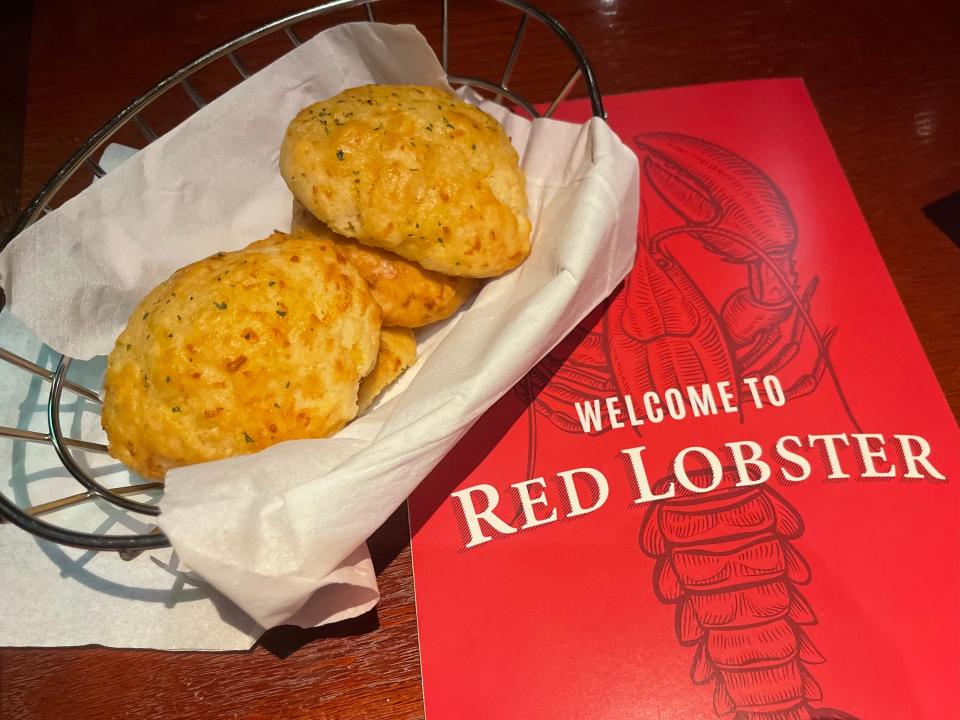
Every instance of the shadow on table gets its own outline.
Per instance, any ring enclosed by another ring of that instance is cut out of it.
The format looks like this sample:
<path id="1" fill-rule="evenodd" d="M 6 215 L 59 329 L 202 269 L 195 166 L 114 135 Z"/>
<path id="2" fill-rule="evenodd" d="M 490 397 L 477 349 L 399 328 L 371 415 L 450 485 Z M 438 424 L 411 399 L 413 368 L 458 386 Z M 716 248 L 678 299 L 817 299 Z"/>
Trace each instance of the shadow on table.
<path id="1" fill-rule="evenodd" d="M 319 627 L 306 629 L 294 626 L 286 625 L 273 628 L 264 633 L 253 648 L 261 647 L 280 659 L 285 659 L 306 645 L 316 640 L 364 635 L 380 628 L 376 607 L 358 617 Z"/>
<path id="2" fill-rule="evenodd" d="M 256 644 L 281 659 L 285 659 L 304 646 L 314 641 L 329 638 L 339 638 L 367 634 L 379 628 L 379 619 L 376 607 L 355 618 L 314 628 L 302 628 L 292 625 L 286 625 L 273 628 L 263 634 Z M 406 505 L 397 509 L 391 516 L 367 541 L 376 574 L 379 578 L 384 571 L 409 546 L 409 536 Z"/>

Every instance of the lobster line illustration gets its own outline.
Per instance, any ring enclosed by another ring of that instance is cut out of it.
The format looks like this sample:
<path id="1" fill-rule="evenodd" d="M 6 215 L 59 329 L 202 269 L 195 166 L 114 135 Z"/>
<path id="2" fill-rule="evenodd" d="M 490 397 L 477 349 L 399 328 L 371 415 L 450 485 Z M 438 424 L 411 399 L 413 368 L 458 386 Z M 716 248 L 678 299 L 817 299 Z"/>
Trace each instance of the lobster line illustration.
<path id="1" fill-rule="evenodd" d="M 680 644 L 696 647 L 690 674 L 694 684 L 714 683 L 714 709 L 719 716 L 734 713 L 736 720 L 810 720 L 817 717 L 808 705 L 823 695 L 807 666 L 825 661 L 802 628 L 817 621 L 799 587 L 810 582 L 810 568 L 791 543 L 803 533 L 803 522 L 795 510 L 773 489 L 754 487 L 712 494 L 707 501 L 700 497 L 675 497 L 650 507 L 641 526 L 640 541 L 644 553 L 655 559 L 654 590 L 663 603 L 675 605 L 675 629 Z"/>
<path id="2" fill-rule="evenodd" d="M 809 307 L 819 279 L 815 276 L 802 288 L 793 258 L 798 240 L 797 222 L 781 189 L 755 165 L 727 149 L 698 138 L 663 132 L 634 137 L 641 170 L 641 214 L 635 267 L 619 292 L 586 319 L 514 389 L 528 406 L 528 478 L 535 475 L 538 416 L 567 434 L 584 431 L 571 409 L 581 398 L 619 396 L 727 381 L 745 397 L 744 377 L 778 374 L 794 366 L 807 339 L 814 350 L 812 365 L 783 386 L 786 401 L 814 393 L 828 376 L 846 416 L 859 431 L 828 354 L 837 328 L 818 329 Z M 675 632 L 681 645 L 694 647 L 690 676 L 695 685 L 713 683 L 715 714 L 739 720 L 856 720 L 843 711 L 814 706 L 823 694 L 809 667 L 825 661 L 805 631 L 817 618 L 800 589 L 811 580 L 810 568 L 793 544 L 804 532 L 800 514 L 770 486 L 760 485 L 701 495 L 689 493 L 653 503 L 645 515 L 640 532 L 641 551 L 655 560 L 653 588 L 659 601 L 675 606 Z M 670 246 L 674 238 L 689 237 L 719 261 L 745 268 L 745 281 L 715 306 Z M 651 197 L 679 223 L 650 231 Z"/>

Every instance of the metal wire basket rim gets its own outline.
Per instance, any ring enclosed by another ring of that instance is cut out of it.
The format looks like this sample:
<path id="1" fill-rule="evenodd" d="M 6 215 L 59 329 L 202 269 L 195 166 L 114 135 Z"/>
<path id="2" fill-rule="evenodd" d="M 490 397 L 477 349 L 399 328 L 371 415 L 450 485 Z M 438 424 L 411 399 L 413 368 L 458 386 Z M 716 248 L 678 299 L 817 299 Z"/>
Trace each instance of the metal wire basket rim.
<path id="1" fill-rule="evenodd" d="M 23 431 L 9 437 L 48 443 L 53 446 L 63 466 L 85 488 L 85 492 L 36 507 L 27 512 L 0 492 L 0 522 L 6 521 L 36 536 L 59 544 L 86 549 L 119 551 L 128 559 L 140 551 L 169 546 L 169 540 L 157 529 L 145 534 L 112 536 L 71 530 L 41 520 L 38 516 L 96 496 L 128 511 L 159 516 L 159 507 L 127 499 L 123 490 L 114 491 L 101 485 L 78 466 L 69 449 L 92 444 L 63 436 L 60 426 L 59 401 L 64 388 L 89 398 L 90 389 L 77 386 L 66 378 L 71 359 L 63 355 L 54 373 L 4 350 L 0 358 L 50 382 L 47 416 L 49 435 Z M 131 120 L 150 143 L 158 137 L 137 114 L 170 89 L 180 84 L 199 109 L 207 104 L 186 78 L 217 59 L 228 57 L 244 80 L 250 75 L 233 51 L 263 37 L 283 29 L 295 46 L 301 43 L 291 26 L 321 15 L 362 6 L 366 7 L 368 20 L 375 21 L 372 6 L 377 0 L 332 0 L 264 24 L 227 42 L 189 62 L 152 87 L 125 107 L 84 142 L 57 170 L 19 216 L 12 232 L 0 240 L 0 250 L 48 209 L 46 205 L 83 163 L 88 165 L 98 178 L 105 173 L 90 157 L 123 126 Z M 480 78 L 450 75 L 448 71 L 448 0 L 442 0 L 442 65 L 449 82 L 484 89 L 513 102 L 536 118 L 541 115 L 533 105 L 507 87 L 523 39 L 528 18 L 535 17 L 562 40 L 576 60 L 577 68 L 544 114 L 549 117 L 580 77 L 584 78 L 594 117 L 606 118 L 593 69 L 580 46 L 559 22 L 539 9 L 521 0 L 492 0 L 522 12 L 522 17 L 499 85 Z M 129 492 L 147 485 L 124 488 Z"/>

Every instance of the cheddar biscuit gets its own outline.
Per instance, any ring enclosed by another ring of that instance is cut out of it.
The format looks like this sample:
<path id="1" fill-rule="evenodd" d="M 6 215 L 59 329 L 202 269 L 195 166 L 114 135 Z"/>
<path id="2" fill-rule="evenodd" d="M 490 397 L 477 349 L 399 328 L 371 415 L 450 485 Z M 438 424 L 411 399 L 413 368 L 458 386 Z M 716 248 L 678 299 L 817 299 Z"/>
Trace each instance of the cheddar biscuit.
<path id="1" fill-rule="evenodd" d="M 301 204 L 294 200 L 292 232 L 306 233 L 333 243 L 336 251 L 344 260 L 352 264 L 367 283 L 373 296 L 383 311 L 383 325 L 415 328 L 445 319 L 455 312 L 474 291 L 479 281 L 473 278 L 455 277 L 424 269 L 417 264 L 388 251 L 368 246 L 334 232 L 311 215 Z"/>
<path id="2" fill-rule="evenodd" d="M 381 332 L 378 358 L 372 371 L 361 381 L 358 400 L 360 412 L 365 411 L 383 391 L 397 379 L 408 368 L 416 361 L 416 342 L 412 331 L 406 328 L 383 328 Z"/>
<path id="3" fill-rule="evenodd" d="M 437 88 L 413 86 L 369 85 L 348 90 L 303 109 L 289 125 L 280 152 L 280 171 L 296 199 L 332 230 L 370 246 L 386 249 L 433 271 L 456 276 L 490 277 L 499 275 L 519 265 L 530 253 L 530 228 L 524 179 L 515 151 L 500 124 L 484 112 Z"/>
<path id="4" fill-rule="evenodd" d="M 331 242 L 277 234 L 238 252 L 219 253 L 179 270 L 153 290 L 137 307 L 109 356 L 105 379 L 102 424 L 108 436 L 110 454 L 148 478 L 163 478 L 169 468 L 249 453 L 288 439 L 325 437 L 338 431 L 358 413 L 358 385 L 376 364 L 382 313 L 356 269 L 340 261 Z"/>

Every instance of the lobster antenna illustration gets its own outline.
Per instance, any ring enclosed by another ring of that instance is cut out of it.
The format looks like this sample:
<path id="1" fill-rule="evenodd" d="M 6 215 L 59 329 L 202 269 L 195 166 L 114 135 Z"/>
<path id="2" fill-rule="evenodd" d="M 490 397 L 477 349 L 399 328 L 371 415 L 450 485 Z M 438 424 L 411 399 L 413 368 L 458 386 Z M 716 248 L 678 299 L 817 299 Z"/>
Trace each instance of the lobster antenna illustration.
<path id="1" fill-rule="evenodd" d="M 526 411 L 528 422 L 528 431 L 529 435 L 526 474 L 522 480 L 530 479 L 534 477 L 534 472 L 536 459 L 537 437 L 537 420 L 535 406 L 535 393 L 532 380 L 529 373 L 524 379 L 527 390 L 529 401 Z"/>

